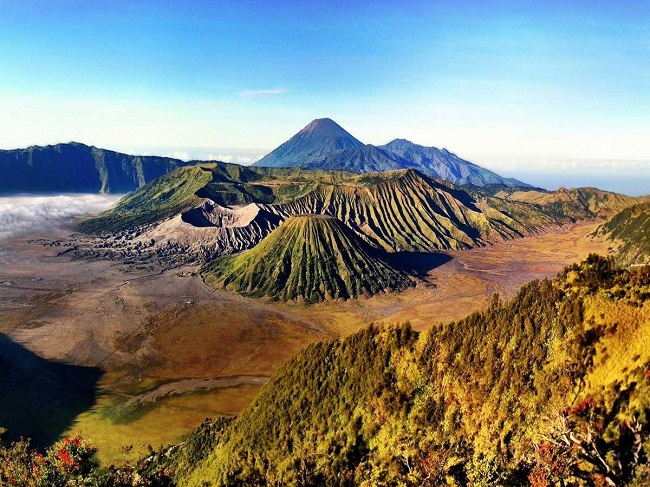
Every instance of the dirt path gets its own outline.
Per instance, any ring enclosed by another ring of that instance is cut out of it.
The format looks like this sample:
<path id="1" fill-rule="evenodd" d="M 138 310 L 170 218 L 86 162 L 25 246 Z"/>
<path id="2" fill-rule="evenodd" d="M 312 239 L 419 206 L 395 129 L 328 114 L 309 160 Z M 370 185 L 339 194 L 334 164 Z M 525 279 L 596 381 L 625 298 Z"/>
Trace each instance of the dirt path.
<path id="1" fill-rule="evenodd" d="M 131 398 L 126 402 L 124 406 L 129 407 L 155 402 L 162 398 L 199 391 L 208 391 L 218 389 L 230 388 L 245 385 L 249 385 L 260 386 L 268 382 L 269 377 L 259 376 L 230 376 L 232 377 L 210 378 L 199 378 L 187 379 L 176 381 L 162 385 L 153 390 L 147 392 Z"/>

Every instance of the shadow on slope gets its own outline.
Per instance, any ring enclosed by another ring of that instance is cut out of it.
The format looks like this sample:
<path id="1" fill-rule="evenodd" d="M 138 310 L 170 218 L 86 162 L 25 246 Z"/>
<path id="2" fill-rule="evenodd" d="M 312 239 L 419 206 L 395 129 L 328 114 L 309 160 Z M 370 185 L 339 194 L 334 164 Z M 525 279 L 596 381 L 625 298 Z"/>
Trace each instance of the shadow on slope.
<path id="1" fill-rule="evenodd" d="M 451 261 L 453 257 L 444 253 L 434 253 L 401 251 L 403 252 L 386 253 L 382 254 L 384 259 L 393 267 L 398 269 L 407 274 L 420 278 L 425 278 L 430 271 Z"/>
<path id="2" fill-rule="evenodd" d="M 0 427 L 7 428 L 9 440 L 13 441 L 21 437 L 31 438 L 36 446 L 43 447 L 51 445 L 68 429 L 78 415 L 95 404 L 97 397 L 97 385 L 102 373 L 99 368 L 78 366 L 45 360 L 3 334 L 0 334 Z"/>

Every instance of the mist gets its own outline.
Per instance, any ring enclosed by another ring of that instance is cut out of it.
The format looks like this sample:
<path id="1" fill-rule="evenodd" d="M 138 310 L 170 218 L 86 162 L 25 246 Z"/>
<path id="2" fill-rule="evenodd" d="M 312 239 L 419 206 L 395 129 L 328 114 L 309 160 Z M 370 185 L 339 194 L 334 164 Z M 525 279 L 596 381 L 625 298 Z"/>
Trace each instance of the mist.
<path id="1" fill-rule="evenodd" d="M 75 218 L 99 213 L 113 206 L 122 197 L 114 195 L 84 194 L 65 194 L 63 195 L 21 195 L 0 197 L 0 240 L 22 233 L 60 228 L 69 224 Z"/>

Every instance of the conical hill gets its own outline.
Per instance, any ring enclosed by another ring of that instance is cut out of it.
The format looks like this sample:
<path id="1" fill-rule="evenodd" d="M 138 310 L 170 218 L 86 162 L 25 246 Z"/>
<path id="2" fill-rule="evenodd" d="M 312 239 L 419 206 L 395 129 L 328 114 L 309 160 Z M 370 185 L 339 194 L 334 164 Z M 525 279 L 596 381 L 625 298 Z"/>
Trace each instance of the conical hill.
<path id="1" fill-rule="evenodd" d="M 364 242 L 339 220 L 326 215 L 297 215 L 289 218 L 251 250 L 235 256 L 225 256 L 215 261 L 204 269 L 211 284 L 247 295 L 259 297 L 265 296 L 280 300 L 292 300 L 314 302 L 332 299 L 357 297 L 363 295 L 367 296 L 388 291 L 401 290 L 415 284 L 406 275 L 390 266 L 377 255 L 379 251 Z"/>

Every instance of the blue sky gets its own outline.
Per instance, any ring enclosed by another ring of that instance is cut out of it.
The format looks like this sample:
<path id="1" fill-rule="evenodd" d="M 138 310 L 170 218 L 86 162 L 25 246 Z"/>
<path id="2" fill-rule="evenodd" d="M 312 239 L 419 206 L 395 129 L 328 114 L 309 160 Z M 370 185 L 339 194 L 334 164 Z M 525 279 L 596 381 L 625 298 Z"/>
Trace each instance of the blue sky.
<path id="1" fill-rule="evenodd" d="M 74 140 L 129 152 L 229 155 L 244 162 L 279 145 L 314 118 L 331 117 L 363 142 L 381 144 L 400 136 L 421 144 L 447 148 L 475 162 L 508 175 L 542 174 L 561 177 L 617 175 L 613 168 L 650 180 L 650 1 L 493 2 L 245 1 L 58 1 L 2 0 L 0 4 L 0 149 Z"/>

